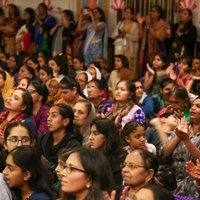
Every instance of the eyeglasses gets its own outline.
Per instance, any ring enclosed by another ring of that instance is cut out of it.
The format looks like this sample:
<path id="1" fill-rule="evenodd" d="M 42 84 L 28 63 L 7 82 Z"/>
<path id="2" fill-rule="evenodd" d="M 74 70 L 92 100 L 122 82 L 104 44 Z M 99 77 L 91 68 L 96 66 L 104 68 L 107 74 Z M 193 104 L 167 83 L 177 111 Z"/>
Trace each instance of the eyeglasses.
<path id="1" fill-rule="evenodd" d="M 38 92 L 37 91 L 33 89 L 29 89 L 28 92 L 31 94 L 36 93 L 34 92 Z"/>
<path id="2" fill-rule="evenodd" d="M 128 163 L 124 162 L 120 164 L 120 168 L 122 169 L 126 167 L 126 165 L 129 169 L 133 170 L 139 167 L 147 168 L 145 166 L 137 165 L 133 163 Z"/>
<path id="3" fill-rule="evenodd" d="M 123 13 L 131 14 L 131 12 L 126 11 Z"/>
<path id="4" fill-rule="evenodd" d="M 65 169 L 67 170 L 65 171 L 69 174 L 71 174 L 73 170 L 76 170 L 81 172 L 86 173 L 85 171 L 71 166 L 70 164 L 67 165 L 63 163 L 60 163 L 60 167 L 62 171 Z"/>
<path id="5" fill-rule="evenodd" d="M 25 138 L 21 139 L 21 140 L 14 138 L 10 138 L 12 139 L 7 139 L 9 142 L 11 146 L 16 147 L 18 145 L 19 141 L 21 141 L 22 145 L 30 145 L 30 139 L 29 138 Z"/>
<path id="6" fill-rule="evenodd" d="M 56 89 L 54 90 L 59 89 L 59 87 L 51 85 L 50 83 L 48 86 L 50 88 Z"/>
<path id="7" fill-rule="evenodd" d="M 181 102 L 178 101 L 170 101 L 168 102 L 172 105 L 179 105 L 177 104 Z"/>
<path id="8" fill-rule="evenodd" d="M 16 62 L 17 61 L 8 59 L 8 61 L 12 62 Z"/>
<path id="9" fill-rule="evenodd" d="M 88 87 L 87 90 L 91 90 L 90 89 L 92 90 L 97 89 L 96 87 L 92 86 L 90 87 Z"/>
<path id="10" fill-rule="evenodd" d="M 86 81 L 80 79 L 75 81 L 82 83 L 86 82 Z"/>

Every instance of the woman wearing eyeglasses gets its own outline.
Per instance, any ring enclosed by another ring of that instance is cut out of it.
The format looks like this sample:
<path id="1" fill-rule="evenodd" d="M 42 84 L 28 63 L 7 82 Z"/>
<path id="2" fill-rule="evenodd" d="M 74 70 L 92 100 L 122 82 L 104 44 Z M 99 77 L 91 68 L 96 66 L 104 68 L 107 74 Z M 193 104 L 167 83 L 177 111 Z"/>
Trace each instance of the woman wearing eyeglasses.
<path id="1" fill-rule="evenodd" d="M 37 130 L 33 122 L 29 117 L 32 115 L 33 105 L 33 101 L 31 96 L 29 92 L 23 89 L 16 89 L 7 100 L 5 103 L 5 107 L 6 111 L 2 113 L 1 112 L 0 119 L 0 139 L 3 133 L 4 135 L 5 130 L 9 124 L 13 123 L 14 122 L 23 122 L 29 125 L 31 129 L 34 134 L 34 138 L 36 137 L 37 131 Z"/>
<path id="2" fill-rule="evenodd" d="M 60 200 L 65 200 L 70 198 L 73 199 L 103 199 L 103 192 L 109 192 L 112 182 L 111 171 L 107 160 L 104 155 L 97 151 L 96 150 L 84 147 L 77 147 L 72 150 L 72 152 L 66 161 L 63 171 L 61 172 L 62 178 L 61 188 L 64 193 Z"/>
<path id="3" fill-rule="evenodd" d="M 51 79 L 48 85 L 49 95 L 46 103 L 50 105 L 52 105 L 58 100 L 61 98 L 61 94 L 59 86 L 59 84 L 61 80 L 58 78 L 55 78 Z"/>
<path id="4" fill-rule="evenodd" d="M 10 152 L 6 160 L 6 167 L 3 172 L 5 176 L 7 185 L 13 192 L 13 197 L 17 199 L 30 200 L 53 200 L 57 198 L 57 193 L 53 185 L 53 179 L 51 174 L 42 163 L 39 153 L 32 147 L 27 145 L 23 146 L 17 147 Z"/>
<path id="5" fill-rule="evenodd" d="M 146 185 L 149 185 L 154 183 L 154 178 L 157 173 L 158 169 L 158 161 L 155 155 L 146 150 L 142 149 L 134 149 L 133 151 L 128 154 L 124 162 L 120 166 L 122 170 L 122 175 L 124 183 L 124 186 L 119 186 L 115 188 L 117 192 L 115 199 L 116 200 L 120 200 L 120 197 L 125 187 L 129 186 L 129 189 L 127 193 L 127 196 L 134 196 L 140 188 L 141 188 Z"/>
<path id="6" fill-rule="evenodd" d="M 34 121 L 37 128 L 37 135 L 41 134 L 42 133 L 48 132 L 47 119 L 48 116 L 47 115 L 49 111 L 50 108 L 49 107 L 46 103 L 49 93 L 49 92 L 45 84 L 40 81 L 34 80 L 36 81 L 31 81 L 30 85 L 28 86 L 28 90 L 31 95 L 33 99 L 33 114 L 30 118 Z"/>
<path id="7" fill-rule="evenodd" d="M 87 86 L 88 97 L 95 107 L 99 108 L 103 114 L 107 114 L 108 112 L 108 107 L 109 109 L 112 105 L 112 101 L 108 99 L 103 98 L 104 89 L 104 85 L 102 81 L 97 79 L 94 79 L 90 81 Z"/>
<path id="8" fill-rule="evenodd" d="M 112 38 L 115 39 L 114 46 L 115 44 L 115 55 L 119 55 L 121 54 L 127 57 L 127 58 L 129 62 L 129 67 L 137 79 L 137 73 L 138 75 L 137 68 L 137 58 L 139 46 L 138 23 L 137 25 L 137 23 L 133 21 L 134 13 L 134 12 L 133 8 L 129 7 L 126 7 L 124 11 L 124 19 L 120 21 L 112 34 Z"/>
<path id="9" fill-rule="evenodd" d="M 58 155 L 57 155 L 60 150 L 64 148 L 71 148 L 76 146 L 80 146 L 82 143 L 82 136 L 80 133 L 79 129 L 73 124 L 74 116 L 72 108 L 70 106 L 63 104 L 57 104 L 53 106 L 49 110 L 48 114 L 48 118 L 47 120 L 49 132 L 42 134 L 38 137 L 37 146 L 38 149 L 43 158 L 53 170 L 55 170 L 58 164 Z"/>

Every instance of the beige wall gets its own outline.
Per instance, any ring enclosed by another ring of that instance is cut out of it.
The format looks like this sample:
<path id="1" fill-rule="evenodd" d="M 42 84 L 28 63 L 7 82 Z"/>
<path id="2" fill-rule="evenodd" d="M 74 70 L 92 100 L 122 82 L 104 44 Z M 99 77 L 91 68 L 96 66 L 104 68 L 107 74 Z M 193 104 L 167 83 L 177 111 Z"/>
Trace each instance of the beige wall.
<path id="1" fill-rule="evenodd" d="M 51 0 L 52 6 L 55 7 L 60 7 L 63 9 L 69 9 L 73 11 L 74 13 L 75 19 L 78 20 L 76 19 L 77 11 L 76 12 L 77 5 L 77 1 L 75 0 Z M 34 9 L 36 9 L 38 4 L 44 1 L 42 0 L 8 0 L 9 3 L 13 3 L 17 5 L 18 6 L 22 17 L 23 17 L 23 10 L 28 7 L 30 7 Z M 116 25 L 117 20 L 116 15 L 117 11 L 116 11 L 111 8 L 110 7 L 113 1 L 114 0 L 108 0 L 110 5 L 109 6 L 108 28 L 108 36 L 111 36 L 112 32 L 114 29 Z M 52 11 L 50 11 L 49 14 L 55 17 L 57 22 L 61 21 L 60 20 L 60 15 Z M 6 13 L 7 15 L 7 12 Z"/>

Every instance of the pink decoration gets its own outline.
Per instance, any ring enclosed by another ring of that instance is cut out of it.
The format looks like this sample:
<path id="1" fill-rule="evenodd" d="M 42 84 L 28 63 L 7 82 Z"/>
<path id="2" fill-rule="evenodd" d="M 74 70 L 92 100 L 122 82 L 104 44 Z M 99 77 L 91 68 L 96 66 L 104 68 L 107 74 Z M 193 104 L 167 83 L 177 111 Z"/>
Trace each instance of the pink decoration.
<path id="1" fill-rule="evenodd" d="M 112 5 L 111 8 L 115 9 L 113 10 L 121 9 L 121 10 L 125 8 L 126 6 L 124 4 L 123 0 L 115 0 Z"/>
<path id="2" fill-rule="evenodd" d="M 48 11 L 51 11 L 53 8 L 50 0 L 43 0 L 43 2 L 47 7 Z"/>
<path id="3" fill-rule="evenodd" d="M 6 0 L 0 0 L 0 7 L 3 8 L 4 7 L 5 8 L 9 7 L 8 1 Z"/>
<path id="4" fill-rule="evenodd" d="M 91 9 L 93 10 L 94 9 L 99 7 L 100 0 L 86 0 L 87 6 Z"/>
<path id="5" fill-rule="evenodd" d="M 182 10 L 183 10 L 187 9 L 192 10 L 197 7 L 194 1 L 192 0 L 182 0 L 180 3 L 179 9 L 180 8 Z"/>

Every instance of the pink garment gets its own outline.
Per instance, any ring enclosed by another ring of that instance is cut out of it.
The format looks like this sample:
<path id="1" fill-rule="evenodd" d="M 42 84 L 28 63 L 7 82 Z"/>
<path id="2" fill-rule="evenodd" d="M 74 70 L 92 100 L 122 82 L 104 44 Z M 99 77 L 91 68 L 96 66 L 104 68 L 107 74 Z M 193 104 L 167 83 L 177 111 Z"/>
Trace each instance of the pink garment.
<path id="1" fill-rule="evenodd" d="M 31 36 L 31 32 L 28 31 L 28 33 L 23 35 L 22 37 L 23 43 L 23 51 L 25 51 L 29 52 L 30 46 L 31 46 L 31 42 L 30 38 Z"/>
<path id="2" fill-rule="evenodd" d="M 122 117 L 122 120 L 121 125 L 124 127 L 126 123 L 127 123 L 133 120 L 134 113 L 138 110 L 142 110 L 138 105 L 134 105 L 130 111 L 126 116 Z"/>
<path id="3" fill-rule="evenodd" d="M 185 86 L 186 84 L 188 75 L 189 77 L 190 75 L 191 74 L 187 74 L 186 76 L 182 78 L 182 80 L 184 84 Z M 179 83 L 177 81 L 178 75 L 176 76 L 175 85 L 179 85 Z"/>

